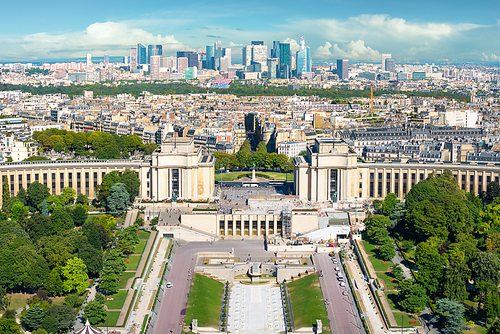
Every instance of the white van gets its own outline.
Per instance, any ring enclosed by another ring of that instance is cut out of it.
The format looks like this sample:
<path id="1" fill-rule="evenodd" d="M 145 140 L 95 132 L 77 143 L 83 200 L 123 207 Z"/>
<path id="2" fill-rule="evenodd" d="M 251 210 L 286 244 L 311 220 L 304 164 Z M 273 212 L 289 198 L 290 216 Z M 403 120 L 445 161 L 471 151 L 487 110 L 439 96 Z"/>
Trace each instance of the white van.
<path id="1" fill-rule="evenodd" d="M 345 287 L 345 282 L 341 282 L 340 285 L 341 287 Z"/>
<path id="2" fill-rule="evenodd" d="M 337 273 L 338 277 L 343 277 L 342 273 L 340 271 Z"/>
<path id="3" fill-rule="evenodd" d="M 336 271 L 340 271 L 340 267 L 337 266 L 335 269 Z"/>

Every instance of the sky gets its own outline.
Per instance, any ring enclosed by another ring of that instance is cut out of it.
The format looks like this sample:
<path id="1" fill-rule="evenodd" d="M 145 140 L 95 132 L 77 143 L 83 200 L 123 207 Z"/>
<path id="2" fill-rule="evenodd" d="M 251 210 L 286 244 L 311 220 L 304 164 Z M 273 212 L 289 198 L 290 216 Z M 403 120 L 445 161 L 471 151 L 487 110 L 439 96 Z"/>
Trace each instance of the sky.
<path id="1" fill-rule="evenodd" d="M 88 0 L 82 2 L 55 0 L 45 2 L 25 0 L 21 1 L 3 1 L 1 6 L 3 15 L 0 21 L 0 62 L 31 61 L 54 59 L 80 58 L 89 53 L 96 57 L 128 55 L 128 49 L 138 43 L 163 45 L 164 54 L 174 55 L 177 50 L 204 50 L 205 46 L 220 39 L 224 47 L 232 48 L 233 58 L 239 58 L 242 46 L 249 44 L 253 40 L 263 40 L 270 47 L 275 40 L 290 42 L 294 52 L 298 47 L 297 41 L 303 35 L 312 52 L 313 62 L 330 62 L 340 58 L 356 61 L 380 61 L 382 53 L 391 53 L 398 63 L 479 61 L 500 62 L 500 3 L 496 0 L 469 1 L 463 0 L 421 0 L 415 1 L 377 0 L 317 0 L 309 1 L 279 0 L 157 1 L 108 0 L 104 1 Z"/>

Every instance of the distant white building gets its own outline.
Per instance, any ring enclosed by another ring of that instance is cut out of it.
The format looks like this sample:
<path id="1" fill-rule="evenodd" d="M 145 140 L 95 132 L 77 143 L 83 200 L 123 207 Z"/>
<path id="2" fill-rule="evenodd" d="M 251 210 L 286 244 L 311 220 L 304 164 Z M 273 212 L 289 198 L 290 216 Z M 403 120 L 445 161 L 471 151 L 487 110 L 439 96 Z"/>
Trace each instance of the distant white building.
<path id="1" fill-rule="evenodd" d="M 27 158 L 37 154 L 37 148 L 35 143 L 31 141 L 22 142 L 15 139 L 13 136 L 1 138 L 0 146 L 0 150 L 3 154 L 2 155 L 5 163 L 10 156 L 13 162 L 22 161 Z"/>
<path id="2" fill-rule="evenodd" d="M 284 154 L 288 156 L 289 157 L 294 157 L 298 156 L 300 152 L 305 151 L 306 151 L 306 142 L 304 141 L 294 141 L 290 142 L 278 143 L 278 154 Z"/>
<path id="3" fill-rule="evenodd" d="M 478 110 L 448 110 L 439 114 L 439 123 L 450 126 L 455 126 L 473 128 L 477 128 L 476 124 L 478 119 Z"/>

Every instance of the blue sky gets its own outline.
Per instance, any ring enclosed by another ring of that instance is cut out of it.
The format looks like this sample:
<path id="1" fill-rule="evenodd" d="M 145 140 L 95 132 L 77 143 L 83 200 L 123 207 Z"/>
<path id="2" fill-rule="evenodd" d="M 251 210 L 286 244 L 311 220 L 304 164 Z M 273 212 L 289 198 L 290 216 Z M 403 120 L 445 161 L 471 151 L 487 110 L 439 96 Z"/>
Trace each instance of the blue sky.
<path id="1" fill-rule="evenodd" d="M 1 7 L 3 15 L 0 21 L 0 61 L 22 61 L 82 57 L 88 52 L 100 57 L 106 53 L 112 56 L 127 55 L 129 47 L 138 42 L 146 44 L 162 44 L 167 54 L 173 54 L 177 49 L 202 50 L 205 45 L 221 40 L 224 46 L 232 48 L 234 57 L 239 57 L 241 47 L 253 40 L 263 40 L 270 46 L 274 40 L 291 41 L 293 49 L 302 33 L 313 54 L 313 61 L 329 61 L 339 58 L 347 58 L 354 61 L 379 61 L 381 53 L 392 53 L 398 62 L 475 60 L 480 61 L 500 61 L 500 3 L 492 0 L 474 1 L 456 0 L 385 1 L 343 0 L 297 1 L 268 0 L 240 1 L 139 1 L 117 0 L 97 1 L 91 0 L 80 2 L 54 0 L 48 2 L 28 1 L 4 1 Z"/>

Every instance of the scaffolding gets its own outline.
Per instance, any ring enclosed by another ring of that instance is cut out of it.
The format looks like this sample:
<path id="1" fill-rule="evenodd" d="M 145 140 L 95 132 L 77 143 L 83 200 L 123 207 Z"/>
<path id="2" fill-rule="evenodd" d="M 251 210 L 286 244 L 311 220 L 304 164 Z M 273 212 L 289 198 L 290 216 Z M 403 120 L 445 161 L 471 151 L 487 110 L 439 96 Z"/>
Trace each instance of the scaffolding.
<path id="1" fill-rule="evenodd" d="M 281 217 L 283 224 L 283 228 L 282 235 L 283 233 L 283 238 L 289 239 L 291 237 L 292 231 L 292 221 L 291 223 L 292 217 L 292 208 L 289 206 L 284 206 L 281 212 Z"/>

